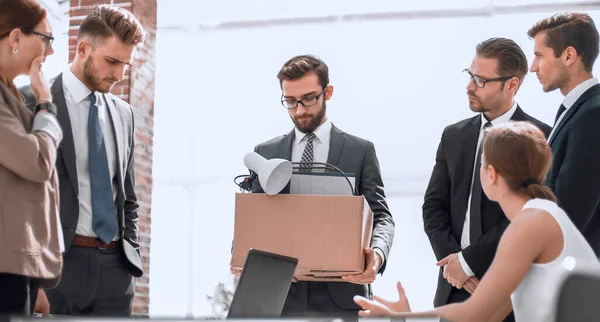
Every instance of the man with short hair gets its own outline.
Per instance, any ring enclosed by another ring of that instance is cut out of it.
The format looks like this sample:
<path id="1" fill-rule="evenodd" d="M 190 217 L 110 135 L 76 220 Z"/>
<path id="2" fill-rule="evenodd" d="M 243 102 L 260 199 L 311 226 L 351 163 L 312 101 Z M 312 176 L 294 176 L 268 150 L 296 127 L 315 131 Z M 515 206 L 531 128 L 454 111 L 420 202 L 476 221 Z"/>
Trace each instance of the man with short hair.
<path id="1" fill-rule="evenodd" d="M 439 145 L 431 178 L 425 194 L 423 209 L 424 230 L 428 236 L 440 268 L 437 288 L 434 300 L 434 307 L 465 301 L 475 289 L 478 283 L 490 266 L 496 252 L 500 238 L 509 222 L 497 202 L 490 201 L 483 192 L 480 181 L 481 147 L 484 131 L 486 127 L 512 121 L 530 121 L 548 135 L 550 127 L 525 113 L 517 103 L 515 97 L 527 72 L 527 59 L 521 48 L 512 40 L 504 38 L 490 38 L 477 45 L 475 56 L 470 68 L 463 70 L 469 80 L 466 89 L 470 109 L 478 115 L 450 125 L 444 129 Z M 514 317 L 511 313 L 505 321 L 514 321 Z"/>
<path id="2" fill-rule="evenodd" d="M 375 279 L 377 274 L 384 272 L 395 231 L 394 221 L 387 205 L 378 161 L 373 143 L 364 139 L 346 133 L 331 123 L 326 114 L 326 101 L 332 97 L 334 88 L 329 82 L 329 73 L 327 65 L 320 59 L 311 55 L 301 55 L 292 58 L 286 62 L 278 73 L 278 77 L 282 91 L 281 103 L 287 111 L 295 126 L 293 130 L 287 134 L 274 138 L 255 147 L 255 152 L 268 159 L 281 158 L 295 162 L 302 162 L 306 165 L 312 162 L 328 163 L 347 173 L 355 174 L 355 185 L 359 194 L 364 196 L 373 212 L 374 217 L 371 247 L 366 249 L 366 268 L 362 274 L 343 276 L 344 282 L 302 282 L 292 283 L 282 313 L 283 317 L 331 317 L 357 321 L 360 308 L 353 300 L 354 295 L 367 296 L 371 294 L 370 285 Z M 252 192 L 264 192 L 258 182 L 254 181 Z M 300 164 L 300 171 L 311 171 Z M 281 193 L 289 193 L 289 184 Z"/>
<path id="3" fill-rule="evenodd" d="M 61 279 L 57 287 L 47 291 L 51 314 L 70 315 L 127 316 L 131 315 L 135 284 L 134 278 L 144 275 L 139 253 L 138 206 L 134 185 L 134 113 L 130 105 L 109 92 L 116 83 L 122 80 L 127 69 L 132 63 L 136 47 L 143 43 L 145 32 L 137 19 L 128 11 L 113 5 L 100 5 L 93 8 L 80 25 L 75 57 L 72 64 L 54 80 L 51 88 L 53 100 L 58 109 L 59 121 L 64 133 L 64 138 L 58 152 L 56 167 L 59 176 L 61 220 L 64 234 L 65 254 Z M 29 97 L 30 89 L 24 88 L 24 96 Z"/>
<path id="4" fill-rule="evenodd" d="M 592 247 L 597 256 L 600 257 L 600 86 L 597 78 L 592 75 L 593 66 L 599 52 L 599 34 L 594 22 L 587 13 L 565 13 L 555 15 L 538 21 L 527 33 L 534 41 L 534 58 L 530 71 L 535 72 L 545 92 L 550 92 L 559 89 L 564 98 L 556 115 L 555 122 L 548 141 L 553 151 L 553 164 L 545 182 L 555 194 L 558 200 L 558 205 L 564 210 Z"/>

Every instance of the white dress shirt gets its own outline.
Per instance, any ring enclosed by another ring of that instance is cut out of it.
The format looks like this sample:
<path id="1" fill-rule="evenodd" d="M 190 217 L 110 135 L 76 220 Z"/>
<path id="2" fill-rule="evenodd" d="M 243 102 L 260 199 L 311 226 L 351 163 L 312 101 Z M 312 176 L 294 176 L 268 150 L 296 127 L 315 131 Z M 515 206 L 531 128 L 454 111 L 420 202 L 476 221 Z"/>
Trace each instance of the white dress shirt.
<path id="1" fill-rule="evenodd" d="M 313 162 L 320 162 L 324 163 L 327 162 L 330 142 L 332 123 L 328 119 L 314 130 L 315 138 L 313 141 L 313 147 L 314 157 Z M 304 133 L 295 128 L 295 138 L 292 150 L 292 162 L 300 162 L 307 143 L 306 135 L 309 133 Z"/>
<path id="2" fill-rule="evenodd" d="M 474 158 L 475 159 L 469 192 L 469 196 L 467 204 L 467 208 L 461 238 L 461 249 L 467 248 L 470 244 L 470 207 L 473 184 L 474 180 L 479 180 L 479 178 L 474 178 L 477 157 L 479 152 L 479 148 L 483 138 L 483 127 L 488 121 L 481 112 L 481 125 Z M 513 116 L 517 108 L 516 100 L 512 105 L 511 109 L 502 115 L 491 121 L 492 125 L 496 125 L 508 122 Z M 461 251 L 458 254 L 459 261 L 463 270 L 467 276 L 473 276 L 474 273 L 466 262 Z"/>
<path id="3" fill-rule="evenodd" d="M 89 96 L 92 93 L 90 89 L 75 76 L 71 71 L 70 66 L 62 73 L 63 87 L 67 107 L 71 124 L 75 150 L 79 191 L 79 218 L 76 230 L 77 235 L 92 237 L 97 237 L 92 228 L 92 215 L 91 190 L 89 166 L 88 133 L 88 119 L 91 103 Z M 112 186 L 113 200 L 116 200 L 116 196 L 117 188 L 115 184 L 116 180 L 117 159 L 115 138 L 112 127 L 112 123 L 102 94 L 96 93 L 96 103 L 98 107 L 98 118 L 101 124 L 105 143 Z M 113 240 L 118 240 L 118 235 Z"/>
<path id="4" fill-rule="evenodd" d="M 553 135 L 557 126 L 562 120 L 564 116 L 567 112 L 574 104 L 578 100 L 582 94 L 593 86 L 599 83 L 597 78 L 593 77 L 583 82 L 571 90 L 565 97 L 562 104 L 565 106 L 565 109 L 556 122 L 548 138 L 549 143 Z"/>

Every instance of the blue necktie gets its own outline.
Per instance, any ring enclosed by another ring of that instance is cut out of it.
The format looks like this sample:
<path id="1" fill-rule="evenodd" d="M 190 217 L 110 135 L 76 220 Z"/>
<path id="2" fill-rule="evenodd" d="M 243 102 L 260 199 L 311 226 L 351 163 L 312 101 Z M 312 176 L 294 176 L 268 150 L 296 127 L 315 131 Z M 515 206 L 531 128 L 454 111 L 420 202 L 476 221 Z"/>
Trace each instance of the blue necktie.
<path id="1" fill-rule="evenodd" d="M 115 212 L 111 181 L 105 144 L 101 125 L 98 116 L 98 107 L 96 104 L 96 97 L 93 92 L 90 96 L 91 103 L 88 120 L 89 163 L 90 180 L 91 188 L 92 214 L 93 219 L 92 224 L 93 230 L 103 242 L 107 243 L 111 242 L 118 232 L 118 225 Z"/>

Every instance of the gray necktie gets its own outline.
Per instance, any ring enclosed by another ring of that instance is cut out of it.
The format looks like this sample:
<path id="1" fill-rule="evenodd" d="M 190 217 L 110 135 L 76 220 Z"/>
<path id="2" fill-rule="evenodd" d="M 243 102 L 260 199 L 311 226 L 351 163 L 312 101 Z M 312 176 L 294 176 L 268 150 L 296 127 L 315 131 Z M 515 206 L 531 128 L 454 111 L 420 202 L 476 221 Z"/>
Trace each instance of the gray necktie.
<path id="1" fill-rule="evenodd" d="M 313 168 L 313 164 L 312 163 L 314 159 L 314 147 L 313 142 L 315 138 L 316 137 L 314 133 L 311 133 L 306 135 L 306 145 L 302 155 L 300 167 L 299 171 L 302 172 L 309 172 Z"/>

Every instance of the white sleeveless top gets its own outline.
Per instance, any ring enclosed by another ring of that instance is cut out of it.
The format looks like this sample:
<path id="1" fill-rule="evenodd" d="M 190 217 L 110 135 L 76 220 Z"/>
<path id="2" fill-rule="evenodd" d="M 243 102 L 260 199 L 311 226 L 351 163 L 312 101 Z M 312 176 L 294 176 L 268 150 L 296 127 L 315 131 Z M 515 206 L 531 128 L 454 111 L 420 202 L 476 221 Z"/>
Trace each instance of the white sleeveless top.
<path id="1" fill-rule="evenodd" d="M 526 203 L 523 209 L 532 208 L 544 210 L 553 216 L 560 226 L 563 235 L 564 245 L 562 252 L 554 261 L 544 264 L 533 264 L 511 297 L 515 318 L 517 322 L 555 321 L 556 301 L 559 291 L 560 283 L 573 269 L 583 267 L 588 268 L 592 267 L 600 270 L 600 264 L 591 247 L 563 210 L 552 201 L 541 199 L 532 199 Z"/>

